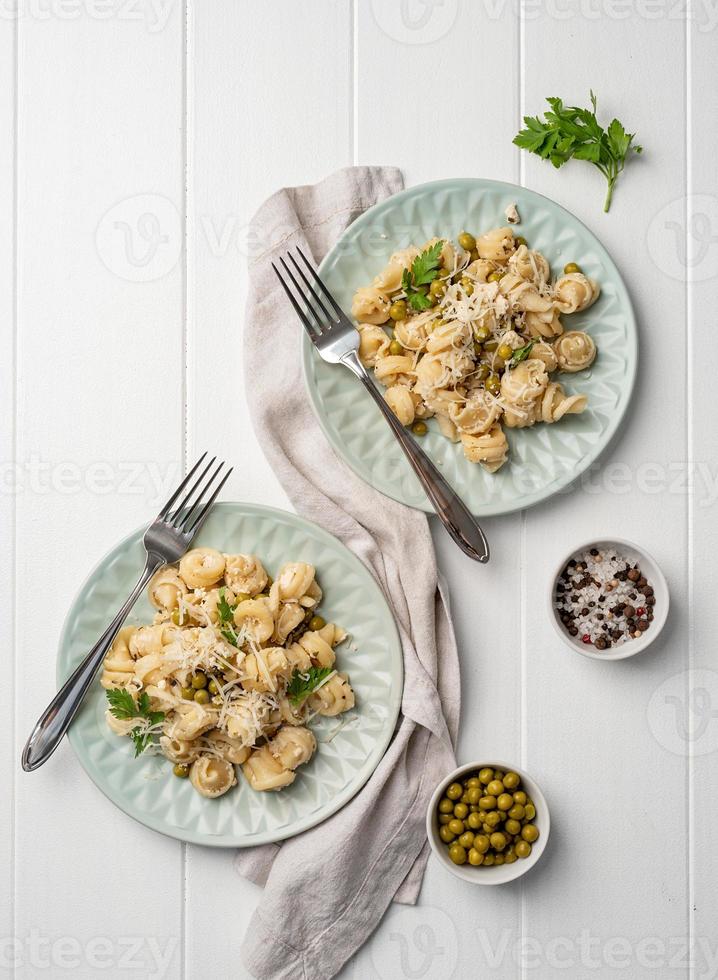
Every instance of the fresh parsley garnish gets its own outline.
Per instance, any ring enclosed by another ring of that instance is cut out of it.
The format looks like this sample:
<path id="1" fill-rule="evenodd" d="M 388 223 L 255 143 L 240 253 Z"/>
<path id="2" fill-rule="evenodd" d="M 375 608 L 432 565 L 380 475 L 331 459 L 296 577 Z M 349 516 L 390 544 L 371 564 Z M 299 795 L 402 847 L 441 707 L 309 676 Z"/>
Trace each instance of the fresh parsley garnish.
<path id="1" fill-rule="evenodd" d="M 287 694 L 290 700 L 293 705 L 298 705 L 308 697 L 329 675 L 333 673 L 333 668 L 325 667 L 311 667 L 305 671 L 295 670 L 287 687 Z"/>
<path id="2" fill-rule="evenodd" d="M 571 158 L 588 161 L 597 167 L 605 177 L 608 185 L 603 212 L 609 211 L 614 186 L 631 153 L 641 154 L 642 146 L 633 143 L 635 134 L 627 133 L 623 124 L 614 118 L 605 131 L 596 118 L 597 98 L 591 90 L 590 95 L 592 109 L 564 106 L 562 100 L 557 98 L 546 98 L 552 110 L 545 112 L 543 121 L 538 117 L 524 116 L 525 128 L 514 137 L 514 144 L 545 159 L 549 159 L 557 169 Z"/>
<path id="3" fill-rule="evenodd" d="M 119 720 L 129 720 L 136 718 L 140 720 L 140 724 L 131 729 L 128 734 L 135 746 L 135 757 L 139 756 L 153 742 L 153 733 L 151 729 L 165 720 L 165 712 L 150 710 L 151 703 L 148 693 L 143 691 L 136 702 L 130 692 L 124 689 L 107 689 L 106 694 L 111 714 Z"/>
<path id="4" fill-rule="evenodd" d="M 437 277 L 439 273 L 441 253 L 445 241 L 439 240 L 415 258 L 410 269 L 404 269 L 402 276 L 402 287 L 406 294 L 407 300 L 414 310 L 421 312 L 431 307 L 432 303 L 428 297 L 428 287 Z"/>
<path id="5" fill-rule="evenodd" d="M 219 591 L 219 595 L 217 605 L 220 633 L 226 641 L 236 648 L 238 645 L 238 639 L 232 625 L 233 621 L 233 608 L 229 603 L 226 597 L 226 592 L 223 586 Z"/>
<path id="6" fill-rule="evenodd" d="M 514 367 L 524 360 L 527 359 L 534 345 L 535 341 L 529 341 L 527 344 L 514 350 L 512 355 L 506 365 L 506 367 L 510 369 Z"/>

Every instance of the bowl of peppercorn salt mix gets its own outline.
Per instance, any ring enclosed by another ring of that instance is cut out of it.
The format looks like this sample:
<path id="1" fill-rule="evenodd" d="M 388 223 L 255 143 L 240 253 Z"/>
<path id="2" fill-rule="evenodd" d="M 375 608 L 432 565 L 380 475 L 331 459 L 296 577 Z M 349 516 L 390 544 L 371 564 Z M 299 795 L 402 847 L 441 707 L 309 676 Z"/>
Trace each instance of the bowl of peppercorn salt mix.
<path id="1" fill-rule="evenodd" d="M 551 584 L 549 599 L 549 613 L 551 621 L 562 640 L 575 651 L 595 659 L 614 660 L 625 659 L 645 650 L 659 635 L 667 618 L 669 599 L 667 583 L 655 560 L 646 552 L 630 542 L 620 539 L 608 539 L 587 544 L 576 549 L 561 562 Z"/>

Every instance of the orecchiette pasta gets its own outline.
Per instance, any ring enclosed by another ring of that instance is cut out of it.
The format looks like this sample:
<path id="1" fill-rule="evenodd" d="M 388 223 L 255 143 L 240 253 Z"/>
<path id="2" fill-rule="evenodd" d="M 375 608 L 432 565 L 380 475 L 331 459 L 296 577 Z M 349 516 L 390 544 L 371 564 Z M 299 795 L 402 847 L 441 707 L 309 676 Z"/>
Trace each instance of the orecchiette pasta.
<path id="1" fill-rule="evenodd" d="M 560 370 L 572 373 L 586 369 L 592 364 L 596 356 L 596 349 L 593 339 L 583 331 L 572 331 L 564 334 L 554 343 L 554 350 Z"/>
<path id="2" fill-rule="evenodd" d="M 390 304 L 388 296 L 378 288 L 371 286 L 360 289 L 355 293 L 352 305 L 352 314 L 358 321 L 370 324 L 384 324 L 389 318 L 389 310 Z"/>
<path id="3" fill-rule="evenodd" d="M 189 773 L 190 781 L 199 794 L 209 798 L 215 798 L 222 795 L 235 785 L 237 781 L 234 766 L 226 760 L 212 756 L 202 755 L 192 763 Z"/>
<path id="4" fill-rule="evenodd" d="M 569 314 L 582 311 L 591 305 L 598 298 L 600 291 L 598 284 L 581 273 L 573 272 L 560 277 L 554 285 L 554 304 L 559 311 L 564 314 Z"/>
<path id="5" fill-rule="evenodd" d="M 423 420 L 435 417 L 440 432 L 451 441 L 462 441 L 465 456 L 493 473 L 508 459 L 508 446 L 501 428 L 526 428 L 538 423 L 551 423 L 587 408 L 587 398 L 571 396 L 568 409 L 548 377 L 556 370 L 577 371 L 589 366 L 595 354 L 591 339 L 578 341 L 576 332 L 565 333 L 561 317 L 588 308 L 599 296 L 599 286 L 571 263 L 564 274 L 553 280 L 548 259 L 515 235 L 511 227 L 501 226 L 474 237 L 464 232 L 460 239 L 465 248 L 437 238 L 394 254 L 369 286 L 356 290 L 352 310 L 359 323 L 359 356 L 385 390 L 385 400 L 400 422 L 421 436 L 428 430 Z M 393 335 L 383 326 L 390 318 Z"/>
<path id="6" fill-rule="evenodd" d="M 152 578 L 148 592 L 156 611 L 153 624 L 123 627 L 105 657 L 101 679 L 110 706 L 105 717 L 111 732 L 134 741 L 136 754 L 149 749 L 161 753 L 173 764 L 175 776 L 187 778 L 198 793 L 208 798 L 219 797 L 236 785 L 238 765 L 253 790 L 281 789 L 296 779 L 295 769 L 309 761 L 316 749 L 316 739 L 306 726 L 315 715 L 334 715 L 354 707 L 354 694 L 347 675 L 336 673 L 336 647 L 346 639 L 345 631 L 316 613 L 322 596 L 313 564 L 291 561 L 281 565 L 273 581 L 255 554 L 224 554 L 208 547 L 188 551 L 178 566 L 167 567 Z"/>
<path id="7" fill-rule="evenodd" d="M 221 553 L 211 548 L 196 548 L 187 552 L 180 561 L 179 568 L 179 574 L 188 587 L 193 589 L 200 588 L 206 588 L 219 582 L 225 571 L 225 560 Z"/>

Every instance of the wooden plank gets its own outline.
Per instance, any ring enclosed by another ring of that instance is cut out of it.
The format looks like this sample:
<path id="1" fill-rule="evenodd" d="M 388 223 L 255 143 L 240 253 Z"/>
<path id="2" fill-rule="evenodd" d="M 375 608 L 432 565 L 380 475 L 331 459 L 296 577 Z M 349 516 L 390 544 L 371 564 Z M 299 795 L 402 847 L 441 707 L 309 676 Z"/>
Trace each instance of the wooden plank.
<path id="1" fill-rule="evenodd" d="M 0 860 L 3 870 L 0 887 L 7 900 L 0 903 L 0 936 L 13 936 L 14 831 L 14 788 L 18 770 L 14 734 L 15 693 L 14 687 L 15 603 L 15 498 L 12 461 L 15 447 L 15 226 L 14 197 L 15 169 L 16 43 L 15 22 L 0 22 L 0 117 L 6 137 L 0 143 L 0 268 L 2 275 L 0 294 L 0 341 L 4 355 L 0 359 L 0 441 L 3 472 L 0 487 L 0 535 L 5 551 L 5 572 L 0 597 L 0 643 L 6 652 L 5 661 L 9 676 L 0 693 L 0 708 L 6 721 L 6 734 L 0 749 L 0 771 L 4 773 L 7 790 L 0 800 Z"/>
<path id="2" fill-rule="evenodd" d="M 56 646 L 63 618 L 87 571 L 115 541 L 154 514 L 168 481 L 176 480 L 182 457 L 183 296 L 181 263 L 183 170 L 182 117 L 182 14 L 175 5 L 162 31 L 133 19 L 100 20 L 78 8 L 75 15 L 19 18 L 18 205 L 18 456 L 23 487 L 17 498 L 17 738 L 20 746 L 54 690 Z M 20 943 L 18 974 L 28 978 L 68 970 L 77 978 L 97 976 L 103 965 L 116 977 L 133 968 L 148 974 L 160 970 L 178 976 L 181 956 L 181 903 L 182 873 L 180 845 L 140 827 L 99 795 L 65 742 L 44 769 L 17 778 L 16 936 Z"/>
<path id="3" fill-rule="evenodd" d="M 715 924 L 718 917 L 718 899 L 706 857 L 718 847 L 718 831 L 714 821 L 704 818 L 718 807 L 718 781 L 716 777 L 716 751 L 718 747 L 718 680 L 713 653 L 713 606 L 718 528 L 716 524 L 716 461 L 718 457 L 718 433 L 711 414 L 703 410 L 716 384 L 708 355 L 718 298 L 718 199 L 715 186 L 715 162 L 718 151 L 718 98 L 714 86 L 705 84 L 714 71 L 716 50 L 715 31 L 698 17 L 689 24 L 688 52 L 689 66 L 686 110 L 688 165 L 687 196 L 665 207 L 656 225 L 656 254 L 665 274 L 687 280 L 687 341 L 688 375 L 686 389 L 686 459 L 693 478 L 688 520 L 689 670 L 684 677 L 678 672 L 661 693 L 660 731 L 666 735 L 665 747 L 689 760 L 689 911 L 691 918 L 691 940 L 697 951 L 695 977 L 706 971 L 707 949 L 715 947 Z"/>
<path id="4" fill-rule="evenodd" d="M 206 447 L 225 453 L 236 465 L 226 497 L 287 507 L 286 497 L 263 456 L 251 426 L 245 404 L 242 359 L 242 327 L 247 287 L 246 225 L 264 199 L 283 185 L 313 182 L 351 162 L 351 21 L 349 0 L 321 0 L 310 5 L 281 0 L 264 6 L 261 18 L 248 17 L 245 6 L 222 0 L 211 5 L 191 3 L 188 24 L 188 117 L 192 123 L 188 136 L 188 442 L 192 453 Z M 186 956 L 187 977 L 246 976 L 237 957 L 237 943 L 207 942 L 216 929 L 218 909 L 231 909 L 238 942 L 260 896 L 259 889 L 240 878 L 233 869 L 232 855 L 189 846 L 187 854 L 186 916 L 188 924 Z"/>
<path id="5" fill-rule="evenodd" d="M 358 163 L 381 162 L 400 164 L 409 184 L 455 176 L 480 176 L 516 182 L 519 178 L 517 153 L 510 144 L 518 117 L 518 22 L 509 9 L 493 20 L 483 4 L 446 3 L 418 5 L 379 1 L 357 5 L 356 78 L 356 159 Z M 486 568 L 473 564 L 460 553 L 434 518 L 432 528 L 441 570 L 448 583 L 461 662 L 462 712 L 458 754 L 459 762 L 495 758 L 519 765 L 522 752 L 521 711 L 523 697 L 520 610 L 515 602 L 522 565 L 521 518 L 517 515 L 483 522 L 492 547 L 492 560 Z M 494 970 L 492 951 L 507 928 L 515 938 L 520 928 L 520 898 L 517 889 L 496 889 L 477 917 L 475 888 L 454 878 L 430 861 L 419 904 L 416 908 L 392 907 L 370 942 L 347 968 L 352 977 L 392 980 L 423 968 L 425 976 L 482 975 Z M 501 79 L 491 87 L 490 97 L 481 94 L 484 79 Z"/>
<path id="6" fill-rule="evenodd" d="M 603 179 L 582 163 L 571 163 L 559 172 L 537 158 L 525 157 L 526 183 L 562 203 L 585 221 L 609 249 L 624 275 L 636 307 L 641 335 L 639 384 L 622 434 L 581 488 L 527 514 L 527 557 L 530 564 L 523 601 L 526 612 L 528 767 L 543 784 L 555 816 L 551 851 L 525 884 L 525 934 L 539 939 L 538 961 L 547 972 L 561 959 L 578 975 L 596 961 L 633 979 L 654 976 L 661 956 L 666 975 L 669 937 L 687 936 L 685 760 L 660 749 L 651 731 L 646 705 L 653 690 L 686 664 L 686 497 L 669 491 L 669 468 L 685 459 L 686 378 L 684 289 L 654 265 L 644 243 L 659 205 L 684 193 L 685 171 L 682 149 L 684 110 L 683 23 L 648 20 L 628 6 L 619 19 L 604 11 L 596 20 L 575 16 L 564 22 L 536 10 L 525 24 L 525 111 L 541 112 L 543 95 L 560 95 L 570 104 L 587 104 L 590 87 L 597 88 L 601 118 L 619 116 L 647 148 L 645 157 L 632 163 L 621 179 L 609 216 L 602 213 Z M 632 662 L 599 664 L 571 654 L 555 636 L 545 614 L 546 592 L 553 567 L 572 546 L 610 534 L 631 539 L 653 552 L 669 579 L 673 594 L 671 620 L 657 648 Z M 656 113 L 655 92 L 644 82 L 663 65 L 666 81 Z M 675 133 L 676 152 L 664 153 L 666 131 Z M 677 788 L 676 806 L 666 806 L 666 788 Z M 652 466 L 659 471 L 658 491 L 647 477 Z M 685 967 L 671 967 L 671 976 L 687 976 Z M 591 57 L 568 56 L 585 50 Z"/>

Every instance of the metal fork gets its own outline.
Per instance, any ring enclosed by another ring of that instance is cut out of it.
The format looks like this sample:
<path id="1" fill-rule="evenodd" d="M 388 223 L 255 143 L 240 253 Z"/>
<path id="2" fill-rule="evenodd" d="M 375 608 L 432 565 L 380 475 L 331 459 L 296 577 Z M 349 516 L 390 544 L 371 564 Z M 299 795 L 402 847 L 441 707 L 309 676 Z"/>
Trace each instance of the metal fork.
<path id="1" fill-rule="evenodd" d="M 484 563 L 489 560 L 489 546 L 483 531 L 462 501 L 428 457 L 420 448 L 397 418 L 373 383 L 358 356 L 359 332 L 342 310 L 300 248 L 296 249 L 318 290 L 317 290 L 291 252 L 286 253 L 288 258 L 305 287 L 304 292 L 283 256 L 279 260 L 296 293 L 292 292 L 285 278 L 273 262 L 272 266 L 319 355 L 327 362 L 342 364 L 356 375 L 377 404 L 403 450 L 446 529 L 458 546 L 472 559 Z"/>
<path id="2" fill-rule="evenodd" d="M 143 542 L 147 554 L 144 569 L 126 601 L 85 658 L 68 679 L 40 717 L 23 750 L 22 766 L 25 771 L 32 771 L 44 764 L 57 747 L 73 720 L 106 654 L 135 602 L 157 570 L 163 565 L 177 561 L 186 551 L 203 524 L 213 504 L 232 471 L 231 466 L 217 484 L 218 477 L 226 464 L 214 457 L 204 466 L 189 487 L 181 502 L 176 503 L 207 457 L 205 452 L 192 468 L 145 532 Z"/>

